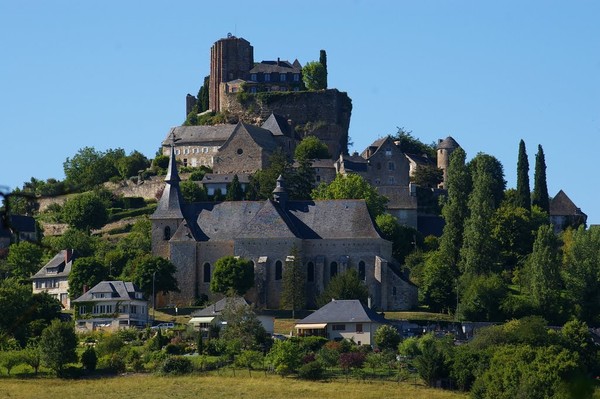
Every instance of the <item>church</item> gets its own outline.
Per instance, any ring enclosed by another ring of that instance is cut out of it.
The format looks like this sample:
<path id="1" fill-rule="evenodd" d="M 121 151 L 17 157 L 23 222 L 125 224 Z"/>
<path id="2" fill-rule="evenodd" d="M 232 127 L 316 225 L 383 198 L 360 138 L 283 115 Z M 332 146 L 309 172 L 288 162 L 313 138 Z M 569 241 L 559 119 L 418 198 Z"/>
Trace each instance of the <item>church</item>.
<path id="1" fill-rule="evenodd" d="M 332 277 L 353 267 L 368 289 L 372 307 L 382 310 L 403 310 L 415 307 L 417 303 L 417 287 L 410 283 L 392 257 L 392 244 L 381 237 L 368 211 L 364 200 L 331 200 L 289 201 L 283 178 L 279 177 L 272 199 L 263 201 L 239 201 L 184 203 L 179 187 L 180 178 L 177 169 L 174 151 L 171 146 L 170 162 L 165 179 L 165 186 L 156 210 L 152 216 L 152 253 L 168 259 L 177 267 L 176 275 L 181 293 L 170 293 L 166 301 L 183 306 L 193 303 L 197 297 L 207 296 L 213 301 L 221 298 L 209 289 L 213 269 L 217 260 L 225 256 L 237 256 L 251 260 L 254 266 L 255 285 L 245 296 L 258 307 L 274 309 L 279 308 L 286 263 L 290 260 L 293 246 L 299 252 L 306 279 L 307 306 L 314 309 L 316 297 L 324 290 Z"/>

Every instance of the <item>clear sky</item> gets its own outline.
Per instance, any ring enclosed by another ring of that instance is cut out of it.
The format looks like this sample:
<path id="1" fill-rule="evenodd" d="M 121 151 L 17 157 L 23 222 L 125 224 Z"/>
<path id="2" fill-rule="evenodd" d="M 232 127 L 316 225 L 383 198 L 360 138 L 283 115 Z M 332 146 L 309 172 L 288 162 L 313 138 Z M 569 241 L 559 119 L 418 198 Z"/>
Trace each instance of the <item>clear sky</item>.
<path id="1" fill-rule="evenodd" d="M 542 144 L 546 156 L 549 193 L 553 197 L 561 188 L 588 216 L 588 224 L 600 224 L 600 206 L 596 152 L 600 148 L 600 1 L 400 1 L 349 0 L 284 2 L 280 1 L 66 1 L 0 0 L 0 185 L 12 190 L 30 179 L 64 178 L 62 164 L 82 147 L 137 149 L 152 158 L 170 128 L 185 120 L 185 94 L 196 94 L 209 70 L 210 46 L 228 33 L 247 39 L 254 47 L 255 61 L 277 59 L 305 62 L 318 60 L 320 48 L 328 52 L 329 86 L 347 92 L 354 102 L 349 136 L 358 152 L 376 139 L 403 127 L 428 144 L 451 134 L 471 157 L 482 151 L 495 156 L 503 163 L 508 187 L 515 187 L 518 144 L 524 138 L 529 156 L 531 186 L 537 146 Z"/>

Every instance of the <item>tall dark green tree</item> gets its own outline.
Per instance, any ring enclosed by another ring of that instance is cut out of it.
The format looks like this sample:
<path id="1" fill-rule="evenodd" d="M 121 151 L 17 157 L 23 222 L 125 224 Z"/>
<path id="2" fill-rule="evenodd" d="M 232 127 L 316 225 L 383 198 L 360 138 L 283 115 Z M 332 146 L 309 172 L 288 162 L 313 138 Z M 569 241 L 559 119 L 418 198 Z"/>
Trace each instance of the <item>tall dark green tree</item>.
<path id="1" fill-rule="evenodd" d="M 108 269 L 97 259 L 93 257 L 86 257 L 82 258 L 77 258 L 73 263 L 72 269 L 68 279 L 69 281 L 69 295 L 71 299 L 75 299 L 82 295 L 85 287 L 90 289 L 108 276 Z"/>
<path id="2" fill-rule="evenodd" d="M 547 320 L 553 321 L 559 308 L 561 292 L 562 280 L 560 275 L 561 263 L 558 239 L 554 233 L 551 225 L 543 225 L 538 229 L 536 239 L 533 246 L 533 251 L 527 261 L 525 277 L 533 304 Z"/>
<path id="3" fill-rule="evenodd" d="M 153 293 L 161 292 L 166 295 L 169 292 L 180 292 L 177 280 L 175 277 L 176 267 L 168 260 L 161 257 L 146 255 L 136 259 L 128 265 L 124 273 L 129 279 L 133 280 L 148 297 Z"/>
<path id="4" fill-rule="evenodd" d="M 242 296 L 254 285 L 254 270 L 252 261 L 242 258 L 236 258 L 232 256 L 227 256 L 217 260 L 210 284 L 210 288 L 212 292 L 226 294 L 230 294 Z"/>
<path id="5" fill-rule="evenodd" d="M 504 193 L 506 189 L 506 182 L 504 178 L 504 171 L 503 166 L 499 160 L 493 156 L 483 153 L 479 153 L 467 164 L 472 177 L 473 183 L 475 185 L 476 171 L 480 168 L 486 173 L 490 180 L 491 193 L 493 201 L 492 205 L 494 209 L 499 207 L 504 197 Z"/>
<path id="6" fill-rule="evenodd" d="M 305 272 L 300 253 L 296 245 L 294 245 L 291 250 L 289 259 L 286 262 L 283 274 L 283 289 L 281 295 L 281 307 L 284 309 L 292 309 L 292 318 L 295 318 L 295 311 L 304 308 L 306 304 L 305 277 L 306 273 Z"/>
<path id="7" fill-rule="evenodd" d="M 228 184 L 226 196 L 226 201 L 241 201 L 244 197 L 244 192 L 241 185 L 237 174 L 235 174 L 230 184 Z"/>
<path id="8" fill-rule="evenodd" d="M 463 240 L 464 227 L 464 223 L 467 218 L 469 213 L 468 202 L 468 197 L 472 187 L 471 177 L 468 169 L 465 164 L 466 153 L 463 149 L 459 147 L 451 154 L 448 170 L 448 199 L 442 211 L 445 222 L 443 233 L 440 242 L 440 246 L 439 250 L 442 261 L 448 264 L 454 270 L 453 277 L 458 276 L 458 263 Z"/>
<path id="9" fill-rule="evenodd" d="M 206 76 L 203 81 L 203 85 L 200 89 L 197 96 L 197 109 L 199 113 L 203 112 L 209 109 L 209 88 L 210 76 Z"/>
<path id="10" fill-rule="evenodd" d="M 483 162 L 479 162 L 473 176 L 473 188 L 468 201 L 470 214 L 465 223 L 462 247 L 460 253 L 461 258 L 460 267 L 464 274 L 479 275 L 497 271 L 498 251 L 496 243 L 493 238 L 491 221 L 494 215 L 494 191 L 496 182 L 493 175 Z"/>
<path id="11" fill-rule="evenodd" d="M 347 271 L 335 275 L 329 282 L 322 294 L 317 299 L 317 303 L 319 306 L 323 306 L 333 299 L 339 300 L 356 299 L 360 300 L 365 305 L 367 305 L 368 295 L 368 290 L 365 284 L 360 279 L 356 269 L 348 269 Z"/>
<path id="12" fill-rule="evenodd" d="M 100 196 L 92 192 L 88 192 L 70 198 L 64 203 L 62 211 L 63 218 L 70 226 L 84 231 L 88 231 L 102 227 L 108 220 L 108 213 L 105 203 Z"/>
<path id="13" fill-rule="evenodd" d="M 517 205 L 526 209 L 531 210 L 531 199 L 529 179 L 529 164 L 524 141 L 521 139 L 519 144 L 519 148 L 517 166 Z"/>
<path id="14" fill-rule="evenodd" d="M 323 65 L 325 72 L 325 76 L 324 80 L 325 90 L 328 86 L 328 82 L 327 77 L 328 73 L 327 68 L 327 55 L 325 50 L 321 49 L 320 52 L 319 62 Z"/>
<path id="15" fill-rule="evenodd" d="M 534 187 L 532 197 L 532 203 L 548 213 L 549 211 L 549 200 L 546 176 L 546 167 L 545 158 L 542 146 L 538 144 L 538 151 L 536 155 L 536 159 L 534 175 Z"/>

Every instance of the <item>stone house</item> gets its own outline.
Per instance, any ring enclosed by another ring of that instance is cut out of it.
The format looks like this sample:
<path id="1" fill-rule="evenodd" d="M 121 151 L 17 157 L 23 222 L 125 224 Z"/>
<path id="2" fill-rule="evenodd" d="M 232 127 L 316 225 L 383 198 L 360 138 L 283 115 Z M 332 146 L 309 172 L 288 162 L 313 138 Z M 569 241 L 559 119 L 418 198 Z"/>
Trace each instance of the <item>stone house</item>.
<path id="1" fill-rule="evenodd" d="M 10 245 L 12 243 L 23 241 L 38 242 L 38 233 L 35 219 L 30 216 L 11 214 L 5 219 L 0 217 L 0 254 L 4 252 Z"/>
<path id="2" fill-rule="evenodd" d="M 557 234 L 569 227 L 577 228 L 581 225 L 586 225 L 587 219 L 587 215 L 581 211 L 581 209 L 575 205 L 571 199 L 565 194 L 563 190 L 560 190 L 550 201 L 550 216 L 550 221 L 554 228 L 554 232 Z"/>
<path id="3" fill-rule="evenodd" d="M 174 151 L 176 157 L 184 166 L 199 167 L 204 165 L 212 168 L 214 159 L 219 149 L 229 138 L 237 125 L 227 124 L 220 125 L 207 126 L 179 126 L 170 129 L 165 139 L 162 143 L 162 151 L 163 155 L 169 156 L 171 151 L 170 144 L 175 136 L 177 141 Z"/>
<path id="4" fill-rule="evenodd" d="M 236 174 L 212 174 L 206 173 L 201 182 L 209 196 L 213 196 L 217 191 L 220 191 L 222 195 L 226 195 L 228 186 L 232 181 Z M 237 174 L 240 185 L 243 191 L 246 192 L 247 186 L 249 183 L 249 174 Z"/>
<path id="5" fill-rule="evenodd" d="M 148 302 L 139 288 L 131 282 L 117 281 L 102 281 L 76 299 L 72 301 L 75 308 L 76 330 L 80 332 L 100 330 L 116 331 L 121 328 L 142 327 L 148 325 Z"/>
<path id="6" fill-rule="evenodd" d="M 171 156 L 163 193 L 152 219 L 152 250 L 154 255 L 165 257 L 175 264 L 181 293 L 172 293 L 167 300 L 171 303 L 189 304 L 202 294 L 217 299 L 209 290 L 214 263 L 223 256 L 240 256 L 253 261 L 255 274 L 255 287 L 245 296 L 259 307 L 279 308 L 284 275 L 293 246 L 301 253 L 306 280 L 306 292 L 308 307 L 314 306 L 316 297 L 320 294 L 333 276 L 354 267 L 367 286 L 374 306 L 381 309 L 408 309 L 416 306 L 417 288 L 407 281 L 392 258 L 392 244 L 380 236 L 369 214 L 364 200 L 288 201 L 283 179 L 278 179 L 273 200 L 259 201 L 237 201 L 184 204 L 179 191 L 179 180 L 175 158 Z"/>
<path id="7" fill-rule="evenodd" d="M 68 293 L 69 287 L 68 279 L 75 257 L 72 249 L 65 249 L 58 253 L 35 274 L 31 278 L 33 287 L 33 294 L 46 292 L 54 298 L 59 300 L 64 309 L 70 309 L 71 305 Z"/>
<path id="8" fill-rule="evenodd" d="M 374 344 L 374 336 L 376 331 L 380 326 L 388 323 L 386 319 L 361 303 L 359 300 L 333 300 L 328 303 L 307 317 L 299 321 L 295 326 L 298 336 L 321 336 L 331 340 L 339 340 L 346 339 L 354 341 L 357 345 L 370 345 Z"/>

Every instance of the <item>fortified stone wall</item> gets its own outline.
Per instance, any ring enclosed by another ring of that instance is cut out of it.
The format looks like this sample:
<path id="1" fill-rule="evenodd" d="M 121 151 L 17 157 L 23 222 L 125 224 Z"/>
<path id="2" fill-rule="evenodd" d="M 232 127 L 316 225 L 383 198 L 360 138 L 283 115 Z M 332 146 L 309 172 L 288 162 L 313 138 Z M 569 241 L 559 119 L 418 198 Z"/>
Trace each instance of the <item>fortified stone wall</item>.
<path id="1" fill-rule="evenodd" d="M 341 92 L 335 89 L 321 91 L 283 92 L 267 92 L 254 94 L 248 93 L 221 93 L 222 110 L 226 110 L 232 115 L 247 123 L 260 125 L 273 113 L 280 115 L 290 120 L 297 134 L 301 138 L 307 135 L 317 135 L 328 147 L 332 157 L 337 158 L 340 153 L 347 153 L 348 139 L 348 132 L 352 108 L 352 101 L 345 92 Z"/>

